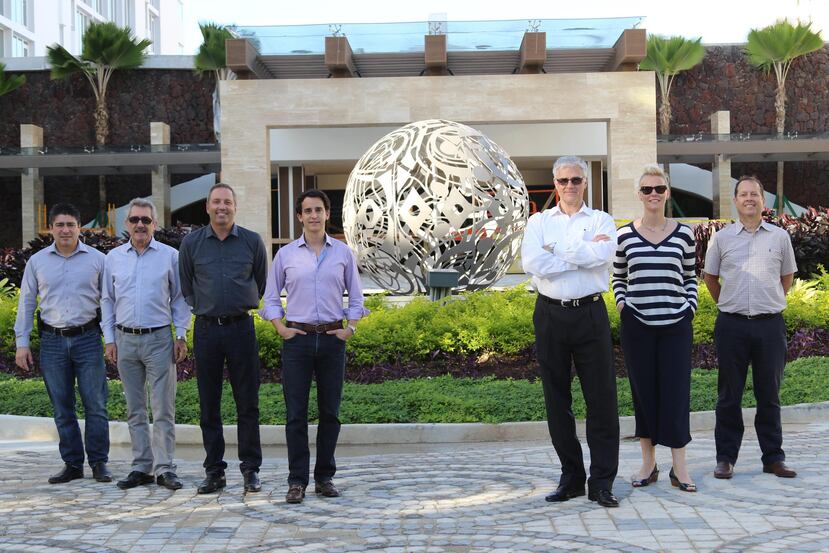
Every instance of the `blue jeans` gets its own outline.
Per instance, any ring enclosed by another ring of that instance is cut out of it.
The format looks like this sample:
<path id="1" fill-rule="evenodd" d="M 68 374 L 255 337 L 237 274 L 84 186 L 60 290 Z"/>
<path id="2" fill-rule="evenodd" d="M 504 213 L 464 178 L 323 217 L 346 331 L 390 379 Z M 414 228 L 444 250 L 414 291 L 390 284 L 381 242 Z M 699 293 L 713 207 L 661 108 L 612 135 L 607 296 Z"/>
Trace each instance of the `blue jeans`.
<path id="1" fill-rule="evenodd" d="M 47 332 L 41 333 L 40 363 L 48 393 L 54 409 L 54 418 L 59 436 L 59 451 L 64 462 L 75 467 L 82 467 L 84 462 L 84 441 L 86 446 L 86 454 L 90 465 L 108 461 L 109 446 L 108 419 L 106 407 L 108 393 L 101 335 L 97 329 L 92 329 L 76 336 L 64 337 Z M 75 384 L 76 380 L 85 412 L 85 440 L 82 440 L 75 408 Z"/>
<path id="2" fill-rule="evenodd" d="M 283 342 L 282 358 L 283 380 L 283 391 L 286 407 L 286 438 L 289 461 L 289 482 L 308 486 L 310 456 L 308 440 L 308 405 L 312 375 L 316 377 L 319 419 L 316 444 L 316 462 L 314 472 L 314 481 L 323 482 L 331 480 L 337 470 L 334 455 L 341 424 L 338 417 L 342 393 L 345 365 L 345 343 L 334 335 L 307 333 Z"/>

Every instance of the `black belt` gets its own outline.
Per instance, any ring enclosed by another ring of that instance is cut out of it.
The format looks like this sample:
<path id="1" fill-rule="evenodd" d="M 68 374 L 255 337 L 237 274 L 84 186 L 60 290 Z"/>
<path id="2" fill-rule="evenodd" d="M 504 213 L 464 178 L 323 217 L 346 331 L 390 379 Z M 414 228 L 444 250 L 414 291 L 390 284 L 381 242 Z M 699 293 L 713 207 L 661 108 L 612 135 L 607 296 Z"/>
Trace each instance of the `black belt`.
<path id="1" fill-rule="evenodd" d="M 116 324 L 116 328 L 121 331 L 128 334 L 139 335 L 149 334 L 162 329 L 169 327 L 171 325 L 166 325 L 157 327 L 149 328 L 134 328 L 126 327 L 120 324 Z"/>
<path id="2" fill-rule="evenodd" d="M 98 326 L 99 320 L 96 318 L 89 322 L 79 326 L 62 328 L 57 328 L 49 325 L 44 322 L 40 321 L 38 327 L 41 332 L 47 332 L 65 337 L 70 337 L 79 335 Z"/>
<path id="3" fill-rule="evenodd" d="M 290 328 L 295 328 L 307 332 L 321 334 L 333 330 L 342 329 L 343 327 L 342 321 L 337 321 L 329 323 L 314 324 L 286 321 L 286 326 Z"/>
<path id="4" fill-rule="evenodd" d="M 222 326 L 229 325 L 242 320 L 247 319 L 251 316 L 248 312 L 243 314 L 236 315 L 218 316 L 214 316 L 198 315 L 197 318 L 203 321 L 215 324 Z"/>
<path id="5" fill-rule="evenodd" d="M 722 314 L 746 320 L 764 319 L 768 319 L 776 317 L 781 313 L 767 313 L 751 315 L 746 315 L 738 313 L 724 312 L 721 311 Z"/>
<path id="6" fill-rule="evenodd" d="M 539 296 L 544 302 L 558 306 L 568 308 L 585 306 L 600 300 L 602 295 L 598 293 L 579 298 L 569 300 L 565 300 L 550 298 L 540 293 Z"/>

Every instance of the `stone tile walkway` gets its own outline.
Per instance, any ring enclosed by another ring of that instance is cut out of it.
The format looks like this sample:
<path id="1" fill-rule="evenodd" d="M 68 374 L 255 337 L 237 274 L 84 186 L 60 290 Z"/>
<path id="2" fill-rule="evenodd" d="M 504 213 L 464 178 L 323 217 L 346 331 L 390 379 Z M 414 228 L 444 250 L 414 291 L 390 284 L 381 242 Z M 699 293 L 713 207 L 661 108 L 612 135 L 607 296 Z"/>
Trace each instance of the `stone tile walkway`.
<path id="1" fill-rule="evenodd" d="M 286 464 L 284 458 L 266 459 L 262 469 L 263 492 L 243 495 L 239 473 L 228 470 L 228 487 L 220 494 L 201 496 L 194 492 L 202 473 L 199 461 L 181 461 L 178 469 L 186 487 L 174 493 L 154 485 L 123 491 L 112 484 L 98 484 L 89 477 L 63 485 L 49 485 L 46 480 L 59 466 L 56 444 L 25 442 L 0 444 L 0 552 L 158 552 L 265 551 L 326 552 L 369 551 L 405 552 L 626 551 L 829 551 L 829 499 L 823 478 L 829 461 L 829 422 L 785 427 L 785 444 L 789 463 L 800 472 L 797 479 L 785 480 L 762 472 L 755 437 L 747 433 L 734 479 L 720 482 L 712 477 L 714 444 L 711 431 L 696 433 L 688 451 L 690 467 L 700 490 L 697 494 L 681 493 L 669 484 L 670 451 L 660 448 L 657 454 L 661 471 L 658 483 L 634 491 L 626 480 L 639 464 L 638 442 L 622 442 L 619 478 L 613 488 L 622 505 L 609 511 L 581 497 L 562 504 L 547 504 L 543 498 L 552 489 L 560 467 L 549 444 L 462 444 L 433 451 L 373 452 L 340 458 L 336 482 L 344 494 L 339 499 L 322 499 L 310 494 L 302 505 L 290 506 L 284 503 Z M 123 455 L 110 464 L 118 478 L 130 471 Z"/>

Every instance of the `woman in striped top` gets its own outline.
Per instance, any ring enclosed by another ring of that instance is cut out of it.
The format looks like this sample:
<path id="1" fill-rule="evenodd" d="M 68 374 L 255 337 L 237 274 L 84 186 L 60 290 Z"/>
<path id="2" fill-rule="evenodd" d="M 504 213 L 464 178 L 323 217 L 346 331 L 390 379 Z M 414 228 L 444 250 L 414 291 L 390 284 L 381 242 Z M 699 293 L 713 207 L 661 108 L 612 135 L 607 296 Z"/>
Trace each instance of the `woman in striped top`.
<path id="1" fill-rule="evenodd" d="M 670 474 L 671 483 L 683 491 L 697 491 L 686 466 L 684 447 L 691 439 L 689 425 L 692 321 L 697 305 L 697 279 L 695 273 L 695 245 L 693 231 L 687 226 L 665 217 L 665 203 L 670 197 L 669 179 L 657 165 L 647 165 L 637 183 L 637 195 L 644 207 L 644 216 L 618 229 L 618 246 L 614 262 L 612 282 L 616 302 L 621 318 L 621 340 L 635 408 L 636 435 L 640 440 L 643 461 L 640 470 L 630 479 L 634 487 L 645 486 L 658 480 L 658 471 L 655 455 L 655 445 L 671 447 L 673 465 Z"/>

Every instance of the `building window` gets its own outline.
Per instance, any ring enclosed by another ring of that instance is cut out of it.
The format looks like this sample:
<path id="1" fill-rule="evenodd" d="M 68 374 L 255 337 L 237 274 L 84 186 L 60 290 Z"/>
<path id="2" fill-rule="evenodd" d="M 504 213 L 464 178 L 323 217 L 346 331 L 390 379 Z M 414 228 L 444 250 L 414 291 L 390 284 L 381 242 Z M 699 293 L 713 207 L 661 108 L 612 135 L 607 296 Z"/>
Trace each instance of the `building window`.
<path id="1" fill-rule="evenodd" d="M 75 47 L 78 54 L 82 53 L 83 49 L 83 37 L 91 21 L 90 16 L 79 10 L 77 10 L 75 16 L 75 32 L 76 42 Z"/>
<path id="2" fill-rule="evenodd" d="M 147 15 L 147 32 L 148 38 L 152 41 L 151 50 L 152 54 L 160 54 L 160 24 L 158 16 L 148 10 Z"/>
<path id="3" fill-rule="evenodd" d="M 28 0 L 11 0 L 11 20 L 24 26 L 28 27 Z"/>
<path id="4" fill-rule="evenodd" d="M 150 0 L 150 4 L 157 10 L 161 9 L 160 8 L 160 0 Z"/>
<path id="5" fill-rule="evenodd" d="M 100 14 L 102 13 L 102 0 L 85 0 L 85 2 L 89 5 L 92 10 Z"/>
<path id="6" fill-rule="evenodd" d="M 12 51 L 11 53 L 12 57 L 28 57 L 30 53 L 30 45 L 29 41 L 23 38 L 16 34 L 13 34 L 12 39 Z"/>
<path id="7" fill-rule="evenodd" d="M 122 26 L 129 27 L 134 31 L 135 27 L 135 8 L 133 0 L 123 0 L 123 13 Z"/>
<path id="8" fill-rule="evenodd" d="M 0 27 L 0 58 L 6 57 L 5 50 L 5 32 L 4 28 Z M 2 5 L 2 2 L 0 2 L 0 5 Z M 0 14 L 2 14 L 2 11 L 0 11 Z"/>
<path id="9" fill-rule="evenodd" d="M 114 22 L 112 23 L 120 24 L 121 17 L 118 13 L 118 0 L 108 0 L 107 5 L 107 13 L 106 15 L 109 21 Z"/>

